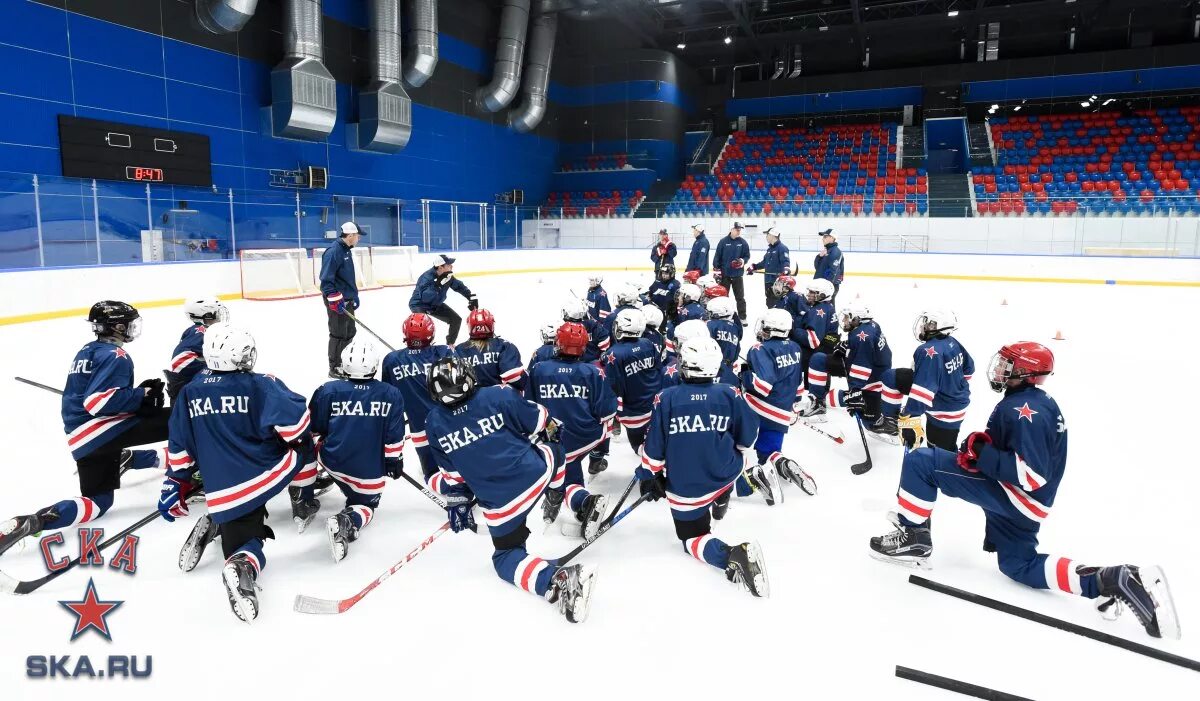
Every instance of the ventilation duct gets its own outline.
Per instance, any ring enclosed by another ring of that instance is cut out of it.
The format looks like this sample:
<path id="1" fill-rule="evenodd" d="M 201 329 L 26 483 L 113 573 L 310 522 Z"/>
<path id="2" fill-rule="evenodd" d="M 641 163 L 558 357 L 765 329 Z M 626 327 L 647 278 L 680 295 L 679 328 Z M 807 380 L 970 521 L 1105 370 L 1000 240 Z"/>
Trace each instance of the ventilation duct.
<path id="1" fill-rule="evenodd" d="M 284 0 L 284 27 L 285 59 L 271 71 L 272 102 L 271 109 L 272 133 L 276 136 L 313 140 L 326 139 L 334 127 L 337 112 L 335 81 L 322 62 L 323 53 L 321 0 Z"/>
<path id="2" fill-rule="evenodd" d="M 504 0 L 500 23 L 499 36 L 491 82 L 476 92 L 476 102 L 483 109 L 489 112 L 497 112 L 510 104 L 516 95 L 520 84 L 522 62 L 529 21 L 530 0 Z"/>
<path id="3" fill-rule="evenodd" d="M 524 99 L 519 108 L 513 110 L 509 116 L 509 125 L 518 132 L 525 133 L 532 131 L 540 122 L 545 114 L 547 106 L 547 91 L 556 38 L 557 15 L 543 11 L 533 19 L 530 31 L 528 63 L 525 68 L 522 78 L 522 91 Z"/>
<path id="4" fill-rule="evenodd" d="M 776 80 L 783 76 L 786 65 L 786 59 L 785 54 L 779 54 L 773 59 L 774 66 L 774 70 L 770 77 L 770 80 Z"/>
<path id="5" fill-rule="evenodd" d="M 799 77 L 801 74 L 801 44 L 796 44 L 791 47 L 791 70 L 786 77 L 790 79 Z"/>
<path id="6" fill-rule="evenodd" d="M 196 0 L 195 5 L 197 19 L 204 28 L 212 33 L 221 34 L 238 32 L 244 27 L 255 13 L 258 0 Z"/>
<path id="7" fill-rule="evenodd" d="M 410 18 L 408 34 L 408 50 L 404 61 L 403 76 L 404 82 L 410 87 L 420 87 L 432 77 L 437 64 L 439 55 L 437 30 L 438 26 L 437 0 L 412 0 L 410 7 Z"/>
<path id="8" fill-rule="evenodd" d="M 402 150 L 410 140 L 412 125 L 412 101 L 400 82 L 401 68 L 400 0 L 369 0 L 371 76 L 367 86 L 359 94 L 359 122 L 357 126 L 358 149 L 392 153 Z"/>

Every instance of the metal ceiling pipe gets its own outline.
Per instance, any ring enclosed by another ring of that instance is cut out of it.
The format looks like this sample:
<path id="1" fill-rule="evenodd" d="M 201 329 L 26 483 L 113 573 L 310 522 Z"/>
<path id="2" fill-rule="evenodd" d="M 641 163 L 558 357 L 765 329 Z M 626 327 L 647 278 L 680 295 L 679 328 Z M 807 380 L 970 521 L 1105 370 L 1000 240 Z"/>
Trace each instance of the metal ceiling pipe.
<path id="1" fill-rule="evenodd" d="M 791 62 L 792 66 L 790 71 L 786 77 L 790 79 L 800 77 L 802 70 L 801 44 L 796 44 L 791 47 Z"/>
<path id="2" fill-rule="evenodd" d="M 529 22 L 530 0 L 504 0 L 500 22 L 499 37 L 491 82 L 477 90 L 475 97 L 477 105 L 489 112 L 497 112 L 510 104 L 517 94 L 520 84 L 522 63 Z"/>
<path id="3" fill-rule="evenodd" d="M 410 7 L 410 24 L 408 32 L 408 47 L 404 62 L 403 73 L 404 83 L 410 87 L 420 87 L 433 76 L 439 57 L 437 0 L 412 0 Z"/>
<path id="4" fill-rule="evenodd" d="M 196 16 L 201 25 L 207 30 L 216 34 L 221 34 L 238 32 L 245 26 L 255 13 L 258 0 L 196 0 L 195 5 Z"/>
<path id="5" fill-rule="evenodd" d="M 358 145 L 360 149 L 392 153 L 402 150 L 410 139 L 412 128 L 412 101 L 401 83 L 400 0 L 369 0 L 371 76 L 368 86 L 359 93 Z"/>
<path id="6" fill-rule="evenodd" d="M 525 67 L 522 82 L 523 103 L 509 114 L 509 125 L 518 132 L 525 133 L 532 131 L 544 117 L 547 106 L 547 91 L 556 38 L 557 14 L 542 12 L 533 19 L 530 34 L 528 63 Z"/>
<path id="7" fill-rule="evenodd" d="M 323 64 L 323 48 L 321 0 L 284 0 L 284 28 L 285 58 L 271 73 L 272 104 L 271 109 L 273 135 L 310 140 L 324 140 L 332 132 L 337 116 L 335 80 Z"/>
<path id="8" fill-rule="evenodd" d="M 773 61 L 774 65 L 774 72 L 770 75 L 770 80 L 776 80 L 783 76 L 785 70 L 786 62 L 784 55 L 776 55 Z"/>

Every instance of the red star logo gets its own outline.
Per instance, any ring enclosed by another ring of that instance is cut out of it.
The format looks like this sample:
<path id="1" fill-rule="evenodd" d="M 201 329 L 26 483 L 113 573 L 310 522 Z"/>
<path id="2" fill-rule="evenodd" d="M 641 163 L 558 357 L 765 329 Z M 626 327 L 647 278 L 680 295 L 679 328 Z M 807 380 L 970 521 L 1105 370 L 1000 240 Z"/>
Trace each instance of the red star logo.
<path id="1" fill-rule="evenodd" d="M 666 367 L 665 372 L 666 376 L 674 376 L 677 372 L 677 365 L 671 364 Z"/>
<path id="2" fill-rule="evenodd" d="M 824 310 L 822 309 L 816 309 L 815 312 L 817 316 L 823 318 L 826 314 Z"/>
<path id="3" fill-rule="evenodd" d="M 128 358 L 128 353 L 122 348 L 116 348 L 114 351 L 115 356 L 119 358 Z"/>
<path id="4" fill-rule="evenodd" d="M 1032 425 L 1032 416 L 1040 412 L 1038 412 L 1030 408 L 1027 402 L 1021 407 L 1015 408 L 1019 415 L 1019 419 L 1027 419 Z"/>
<path id="5" fill-rule="evenodd" d="M 930 346 L 925 349 L 928 358 L 933 358 L 938 354 L 935 348 Z"/>
<path id="6" fill-rule="evenodd" d="M 657 393 L 654 397 L 653 404 L 655 407 L 659 406 L 661 397 L 661 393 Z"/>
<path id="7" fill-rule="evenodd" d="M 602 289 L 599 293 L 599 296 L 604 297 L 606 297 L 607 296 L 605 291 L 603 290 Z"/>
<path id="8" fill-rule="evenodd" d="M 207 327 L 202 325 L 197 327 L 197 333 L 203 334 L 207 331 Z"/>
<path id="9" fill-rule="evenodd" d="M 77 617 L 71 638 L 72 642 L 89 629 L 93 629 L 111 643 L 111 634 L 106 620 L 106 616 L 122 605 L 124 601 L 100 601 L 95 588 L 93 579 L 89 580 L 83 599 L 79 601 L 59 601 L 60 605 Z"/>
<path id="10" fill-rule="evenodd" d="M 868 339 L 868 335 L 864 331 L 860 331 L 856 336 L 860 341 L 864 342 Z"/>
<path id="11" fill-rule="evenodd" d="M 732 387 L 734 393 L 736 397 L 742 397 L 743 395 L 743 391 L 738 387 Z"/>
<path id="12" fill-rule="evenodd" d="M 603 366 L 598 366 L 599 370 L 599 374 L 602 379 L 606 379 L 606 374 L 604 369 Z"/>
<path id="13" fill-rule="evenodd" d="M 615 354 L 613 353 L 609 353 L 606 358 L 606 362 L 609 363 L 615 363 Z"/>

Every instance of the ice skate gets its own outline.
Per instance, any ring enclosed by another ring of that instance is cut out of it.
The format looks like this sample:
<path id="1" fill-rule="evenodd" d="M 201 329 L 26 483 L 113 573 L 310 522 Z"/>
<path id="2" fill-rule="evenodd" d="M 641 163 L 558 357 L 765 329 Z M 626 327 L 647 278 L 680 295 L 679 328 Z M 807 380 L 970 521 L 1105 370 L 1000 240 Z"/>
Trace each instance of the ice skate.
<path id="1" fill-rule="evenodd" d="M 222 571 L 222 577 L 232 611 L 242 622 L 251 623 L 256 619 L 259 609 L 256 580 L 257 572 L 246 553 L 237 553 L 227 561 Z"/>
<path id="2" fill-rule="evenodd" d="M 302 534 L 314 519 L 320 507 L 320 503 L 316 498 L 302 499 L 301 487 L 288 487 L 288 491 L 292 509 L 293 519 L 297 527 L 298 533 Z"/>
<path id="3" fill-rule="evenodd" d="M 932 540 L 928 521 L 920 527 L 909 527 L 902 524 L 897 513 L 890 512 L 887 519 L 895 526 L 895 530 L 890 533 L 870 539 L 871 555 L 874 559 L 914 567 L 929 569 L 928 560 L 932 552 Z"/>
<path id="4" fill-rule="evenodd" d="M 779 454 L 774 461 L 774 466 L 780 477 L 794 484 L 807 494 L 811 496 L 817 494 L 817 486 L 813 477 L 803 470 L 797 462 Z"/>
<path id="5" fill-rule="evenodd" d="M 318 473 L 314 483 L 314 496 L 318 497 L 329 491 L 335 484 L 334 480 L 325 469 L 323 466 L 318 466 Z"/>
<path id="6" fill-rule="evenodd" d="M 827 421 L 827 408 L 825 402 L 817 396 L 811 393 L 805 393 L 795 404 L 793 409 L 799 419 L 809 424 L 824 423 Z"/>
<path id="7" fill-rule="evenodd" d="M 575 514 L 576 518 L 581 524 L 581 536 L 589 539 L 595 535 L 604 519 L 608 500 L 606 496 L 599 494 L 590 494 L 583 502 L 580 508 Z"/>
<path id="8" fill-rule="evenodd" d="M 551 586 L 545 597 L 551 604 L 555 604 L 568 621 L 574 623 L 581 623 L 585 621 L 590 609 L 590 599 L 593 592 L 595 578 L 598 569 L 596 565 L 583 565 L 577 564 L 559 568 L 552 579 Z"/>
<path id="9" fill-rule="evenodd" d="M 43 529 L 46 522 L 58 519 L 58 514 L 49 508 L 35 514 L 17 516 L 0 523 L 0 556 L 28 536 L 35 536 Z"/>
<path id="10" fill-rule="evenodd" d="M 1098 568 L 1099 586 L 1102 599 L 1097 603 L 1097 608 L 1105 618 L 1112 620 L 1119 616 L 1123 605 L 1131 610 L 1150 636 L 1158 638 L 1179 639 L 1181 632 L 1172 595 L 1163 571 L 1158 566 L 1141 568 L 1131 565 Z M 1076 572 L 1084 573 L 1087 568 L 1079 567 Z"/>
<path id="11" fill-rule="evenodd" d="M 358 535 L 358 529 L 354 527 L 348 508 L 326 519 L 326 528 L 331 554 L 335 562 L 340 562 L 347 557 L 349 543 L 357 539 Z"/>
<path id="12" fill-rule="evenodd" d="M 612 437 L 618 437 L 622 435 L 622 426 L 618 421 L 614 421 L 611 433 Z"/>
<path id="13" fill-rule="evenodd" d="M 197 566 L 207 546 L 218 537 L 218 529 L 209 514 L 205 513 L 200 516 L 191 531 L 180 550 L 178 558 L 178 566 L 184 572 L 190 572 Z"/>
<path id="14" fill-rule="evenodd" d="M 607 470 L 608 464 L 604 455 L 589 455 L 588 471 L 589 475 L 595 475 Z"/>
<path id="15" fill-rule="evenodd" d="M 543 520 L 546 525 L 550 525 L 557 519 L 564 497 L 564 493 L 555 489 L 547 489 L 545 493 L 545 498 L 542 504 L 543 512 Z"/>
<path id="16" fill-rule="evenodd" d="M 746 472 L 745 476 L 754 490 L 762 495 L 768 507 L 784 501 L 778 474 L 773 463 L 769 460 L 764 464 L 751 466 Z"/>
<path id="17" fill-rule="evenodd" d="M 765 561 L 757 543 L 748 542 L 731 547 L 725 571 L 726 576 L 729 581 L 741 585 L 755 597 L 768 598 L 770 593 L 769 582 L 765 568 Z"/>
<path id="18" fill-rule="evenodd" d="M 869 436 L 886 443 L 893 445 L 900 445 L 901 442 L 896 417 L 884 416 L 881 415 L 874 423 L 864 423 L 864 426 Z"/>

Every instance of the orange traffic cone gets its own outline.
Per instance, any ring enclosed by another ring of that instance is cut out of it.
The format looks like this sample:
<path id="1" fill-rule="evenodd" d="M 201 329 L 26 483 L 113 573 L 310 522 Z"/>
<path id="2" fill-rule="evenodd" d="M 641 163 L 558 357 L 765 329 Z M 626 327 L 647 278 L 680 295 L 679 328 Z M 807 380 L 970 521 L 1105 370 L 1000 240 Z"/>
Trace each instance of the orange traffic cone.
<path id="1" fill-rule="evenodd" d="M 916 282 L 913 283 L 913 287 L 915 290 L 918 286 Z"/>
<path id="2" fill-rule="evenodd" d="M 1057 330 L 1055 335 L 1052 340 L 1065 340 L 1061 330 Z"/>
<path id="3" fill-rule="evenodd" d="M 1002 298 L 1001 306 L 1008 306 L 1008 304 L 1006 298 L 1004 298 L 1003 300 Z"/>

